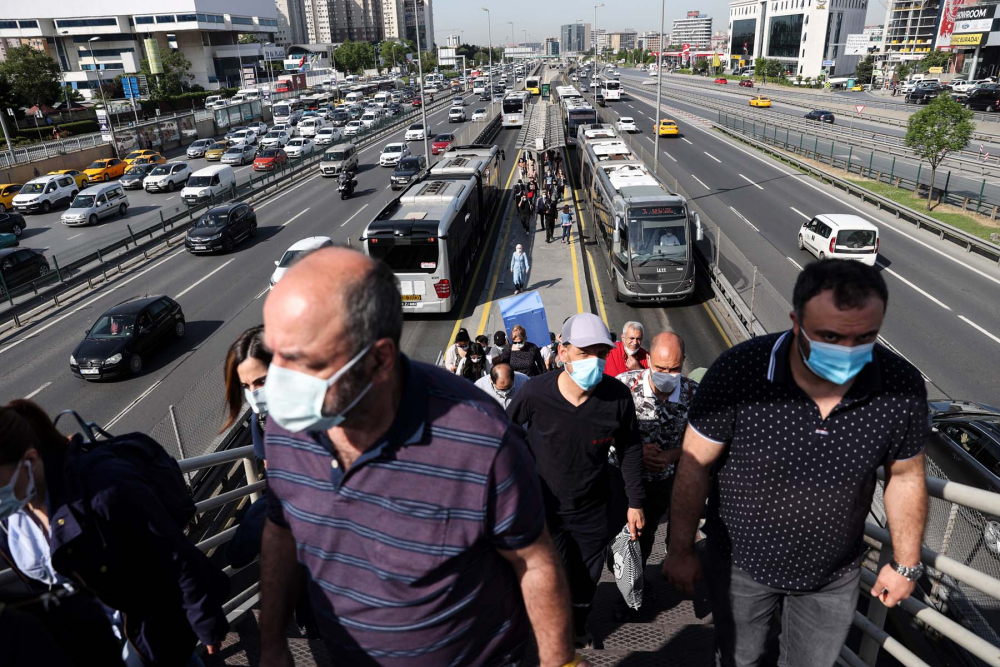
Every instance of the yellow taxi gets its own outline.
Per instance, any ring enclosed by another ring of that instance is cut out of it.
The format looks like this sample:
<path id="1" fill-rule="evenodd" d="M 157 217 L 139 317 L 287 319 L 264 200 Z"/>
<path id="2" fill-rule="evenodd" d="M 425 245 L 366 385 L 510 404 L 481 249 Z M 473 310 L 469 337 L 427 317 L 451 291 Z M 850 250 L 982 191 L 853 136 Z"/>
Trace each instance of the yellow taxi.
<path id="1" fill-rule="evenodd" d="M 752 97 L 749 102 L 750 106 L 760 108 L 767 107 L 771 107 L 771 101 L 769 97 L 762 96 L 758 95 L 759 96 Z"/>
<path id="2" fill-rule="evenodd" d="M 226 142 L 222 141 L 223 142 L 217 142 L 208 147 L 205 154 L 205 159 L 209 161 L 218 161 L 229 147 Z"/>
<path id="3" fill-rule="evenodd" d="M 853 92 L 862 92 L 863 90 L 863 86 L 861 85 L 856 85 L 850 89 Z"/>
<path id="4" fill-rule="evenodd" d="M 154 164 L 161 164 L 167 162 L 167 159 L 158 153 L 152 153 L 136 158 L 132 165 Z"/>
<path id="5" fill-rule="evenodd" d="M 86 174 L 78 170 L 69 169 L 67 170 L 57 170 L 48 172 L 49 175 L 65 175 L 72 176 L 76 182 L 78 188 L 82 189 L 88 186 L 90 180 Z"/>
<path id="6" fill-rule="evenodd" d="M 143 149 L 130 152 L 124 159 L 125 164 L 128 166 L 134 164 L 137 159 L 144 156 L 156 154 L 156 151 L 149 149 Z"/>
<path id="7" fill-rule="evenodd" d="M 94 161 L 84 172 L 91 182 L 107 181 L 122 176 L 127 166 L 122 160 L 112 158 Z"/>
<path id="8" fill-rule="evenodd" d="M 659 136 L 679 136 L 679 128 L 676 122 L 669 119 L 661 119 L 658 129 Z"/>
<path id="9" fill-rule="evenodd" d="M 0 214 L 14 208 L 12 201 L 14 196 L 19 193 L 23 185 L 21 184 L 0 184 Z"/>

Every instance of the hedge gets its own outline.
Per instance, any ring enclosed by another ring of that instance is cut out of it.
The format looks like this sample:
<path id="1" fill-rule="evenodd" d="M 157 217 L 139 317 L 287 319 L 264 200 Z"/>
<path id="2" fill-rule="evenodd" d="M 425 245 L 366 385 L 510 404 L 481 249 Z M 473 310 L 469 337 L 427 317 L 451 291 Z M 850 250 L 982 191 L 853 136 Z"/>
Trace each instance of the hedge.
<path id="1" fill-rule="evenodd" d="M 158 107 L 162 112 L 191 110 L 194 101 L 194 108 L 203 108 L 205 99 L 210 96 L 219 95 L 230 97 L 236 94 L 238 88 L 222 88 L 217 90 L 195 91 L 183 93 L 179 95 L 167 97 L 160 100 L 141 100 L 140 105 L 143 110 L 153 115 Z"/>
<path id="2" fill-rule="evenodd" d="M 63 138 L 70 136 L 93 133 L 99 131 L 99 126 L 96 120 L 85 120 L 57 124 L 63 132 Z M 33 127 L 28 128 L 18 128 L 14 137 L 21 137 L 33 141 L 37 141 L 39 136 L 38 131 Z M 38 125 L 44 142 L 52 139 L 52 130 L 55 125 Z"/>

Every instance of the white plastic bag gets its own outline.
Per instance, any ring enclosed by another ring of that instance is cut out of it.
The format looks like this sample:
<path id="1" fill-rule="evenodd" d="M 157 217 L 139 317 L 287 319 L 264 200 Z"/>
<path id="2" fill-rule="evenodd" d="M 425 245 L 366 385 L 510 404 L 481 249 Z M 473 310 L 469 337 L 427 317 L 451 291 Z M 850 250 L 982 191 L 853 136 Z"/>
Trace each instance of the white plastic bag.
<path id="1" fill-rule="evenodd" d="M 611 545 L 611 557 L 614 574 L 618 588 L 628 606 L 633 609 L 638 610 L 642 604 L 644 580 L 640 547 L 638 541 L 632 541 L 627 523 L 616 536 Z"/>

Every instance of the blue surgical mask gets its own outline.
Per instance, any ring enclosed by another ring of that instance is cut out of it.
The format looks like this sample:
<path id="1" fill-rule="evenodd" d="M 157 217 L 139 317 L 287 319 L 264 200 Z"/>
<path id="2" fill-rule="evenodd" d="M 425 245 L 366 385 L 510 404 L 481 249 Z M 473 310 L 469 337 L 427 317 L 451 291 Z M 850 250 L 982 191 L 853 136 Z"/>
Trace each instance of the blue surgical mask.
<path id="1" fill-rule="evenodd" d="M 0 520 L 3 520 L 24 508 L 35 497 L 35 483 L 30 461 L 23 461 L 23 464 L 19 462 L 16 470 L 8 484 L 0 488 Z M 14 488 L 23 467 L 27 469 L 28 480 L 24 498 L 20 499 L 16 498 Z"/>
<path id="2" fill-rule="evenodd" d="M 593 388 L 601 381 L 605 366 L 605 360 L 595 357 L 590 357 L 570 362 L 572 366 L 571 377 L 578 386 L 585 391 L 589 391 Z"/>
<path id="3" fill-rule="evenodd" d="M 267 416 L 267 402 L 263 387 L 252 390 L 244 387 L 244 393 L 246 401 L 254 413 L 263 416 Z"/>
<path id="4" fill-rule="evenodd" d="M 815 341 L 809 338 L 800 326 L 799 330 L 802 337 L 810 342 L 810 351 L 807 359 L 799 344 L 799 351 L 803 361 L 810 370 L 819 377 L 835 384 L 842 385 L 846 383 L 856 376 L 872 358 L 873 343 L 851 347 Z"/>
<path id="5" fill-rule="evenodd" d="M 323 406 L 327 392 L 340 378 L 366 354 L 371 347 L 370 343 L 332 376 L 326 379 L 271 364 L 268 371 L 266 389 L 268 413 L 282 428 L 292 432 L 315 431 L 324 431 L 339 425 L 345 420 L 346 416 L 368 392 L 372 386 L 371 381 L 341 413 L 326 416 L 323 412 Z"/>

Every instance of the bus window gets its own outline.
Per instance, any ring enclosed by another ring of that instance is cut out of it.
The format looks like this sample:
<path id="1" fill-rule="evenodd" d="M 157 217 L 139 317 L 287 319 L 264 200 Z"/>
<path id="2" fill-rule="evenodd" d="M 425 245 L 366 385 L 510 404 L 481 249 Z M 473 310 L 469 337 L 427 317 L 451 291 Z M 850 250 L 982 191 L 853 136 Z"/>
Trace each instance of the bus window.
<path id="1" fill-rule="evenodd" d="M 438 264 L 439 247 L 434 238 L 416 239 L 408 239 L 408 243 L 398 245 L 392 237 L 386 238 L 373 238 L 368 240 L 368 253 L 374 259 L 382 259 L 396 273 L 425 273 L 430 274 L 436 271 Z"/>

